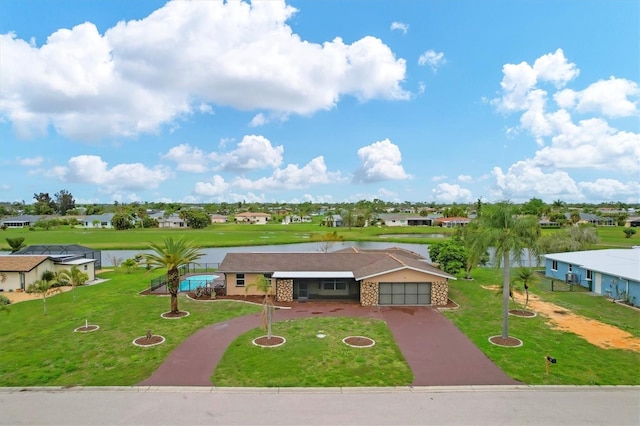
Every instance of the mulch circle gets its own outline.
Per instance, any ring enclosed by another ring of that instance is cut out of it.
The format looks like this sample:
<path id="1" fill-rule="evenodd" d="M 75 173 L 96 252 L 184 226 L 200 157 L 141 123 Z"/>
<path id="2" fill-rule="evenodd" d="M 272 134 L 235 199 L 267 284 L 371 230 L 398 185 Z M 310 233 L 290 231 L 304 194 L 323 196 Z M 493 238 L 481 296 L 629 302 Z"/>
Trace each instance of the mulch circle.
<path id="1" fill-rule="evenodd" d="M 506 347 L 520 347 L 524 344 L 520 339 L 513 337 L 504 338 L 499 335 L 495 335 L 497 336 L 492 336 L 487 340 L 491 343 L 497 346 Z"/>
<path id="2" fill-rule="evenodd" d="M 353 347 L 362 348 L 366 348 L 371 347 L 375 345 L 375 341 L 370 338 L 362 336 L 348 336 L 341 341 L 347 345 Z"/>
<path id="3" fill-rule="evenodd" d="M 191 314 L 187 311 L 179 311 L 175 313 L 173 312 L 165 312 L 161 314 L 161 317 L 165 319 L 178 319 L 189 316 Z"/>
<path id="4" fill-rule="evenodd" d="M 165 338 L 163 336 L 157 335 L 152 335 L 151 337 L 143 336 L 136 338 L 133 342 L 134 345 L 142 347 L 146 347 L 153 346 L 161 344 L 165 342 Z"/>
<path id="5" fill-rule="evenodd" d="M 283 345 L 287 341 L 284 337 L 272 335 L 270 339 L 266 336 L 261 336 L 253 340 L 252 343 L 257 346 L 264 347 L 278 347 Z"/>
<path id="6" fill-rule="evenodd" d="M 99 329 L 100 327 L 97 325 L 89 325 L 85 326 L 79 327 L 75 329 L 74 328 L 74 332 L 87 333 L 95 331 Z"/>
<path id="7" fill-rule="evenodd" d="M 514 309 L 507 312 L 511 315 L 526 318 L 532 318 L 538 316 L 535 312 L 517 309 Z"/>

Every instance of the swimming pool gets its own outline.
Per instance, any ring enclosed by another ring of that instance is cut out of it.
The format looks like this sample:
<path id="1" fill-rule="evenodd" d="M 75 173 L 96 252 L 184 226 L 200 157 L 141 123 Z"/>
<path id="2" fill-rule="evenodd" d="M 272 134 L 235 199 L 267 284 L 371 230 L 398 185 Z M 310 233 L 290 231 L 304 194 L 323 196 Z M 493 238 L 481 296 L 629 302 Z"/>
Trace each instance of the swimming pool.
<path id="1" fill-rule="evenodd" d="M 193 291 L 199 286 L 205 287 L 208 283 L 212 283 L 215 279 L 219 277 L 218 275 L 209 274 L 207 275 L 196 275 L 190 276 L 181 281 L 179 288 L 179 291 L 184 292 Z"/>

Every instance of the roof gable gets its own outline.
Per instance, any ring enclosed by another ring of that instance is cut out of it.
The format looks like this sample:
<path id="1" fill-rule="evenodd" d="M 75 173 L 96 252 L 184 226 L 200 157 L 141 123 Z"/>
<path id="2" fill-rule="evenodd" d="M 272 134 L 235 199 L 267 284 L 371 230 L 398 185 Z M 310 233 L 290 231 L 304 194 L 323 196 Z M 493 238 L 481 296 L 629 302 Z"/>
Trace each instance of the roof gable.
<path id="1" fill-rule="evenodd" d="M 7 272 L 29 272 L 49 258 L 48 256 L 32 255 L 4 255 L 0 257 L 0 271 Z"/>

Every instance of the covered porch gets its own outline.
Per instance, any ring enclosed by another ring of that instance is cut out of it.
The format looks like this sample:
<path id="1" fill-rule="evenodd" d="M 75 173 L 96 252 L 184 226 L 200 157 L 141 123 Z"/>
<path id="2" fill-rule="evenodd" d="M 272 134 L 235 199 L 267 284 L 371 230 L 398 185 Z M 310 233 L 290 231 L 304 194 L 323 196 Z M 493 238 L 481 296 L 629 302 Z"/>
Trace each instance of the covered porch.
<path id="1" fill-rule="evenodd" d="M 349 271 L 341 272 L 327 272 L 323 271 L 313 272 L 285 271 L 274 273 L 272 277 L 276 280 L 277 289 L 275 294 L 286 294 L 294 300 L 302 301 L 313 300 L 360 300 L 360 283 L 354 279 L 353 273 Z"/>

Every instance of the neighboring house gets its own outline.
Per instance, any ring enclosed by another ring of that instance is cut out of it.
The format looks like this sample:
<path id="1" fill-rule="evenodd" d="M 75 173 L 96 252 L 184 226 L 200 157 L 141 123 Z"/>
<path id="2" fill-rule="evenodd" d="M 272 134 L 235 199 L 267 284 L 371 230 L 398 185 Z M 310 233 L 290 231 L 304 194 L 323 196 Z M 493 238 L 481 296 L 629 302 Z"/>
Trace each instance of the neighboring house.
<path id="1" fill-rule="evenodd" d="M 244 212 L 235 215 L 235 220 L 236 222 L 256 224 L 265 224 L 271 219 L 271 215 L 265 213 L 257 212 Z"/>
<path id="2" fill-rule="evenodd" d="M 625 222 L 624 226 L 627 227 L 640 227 L 640 217 L 629 217 L 629 218 L 625 220 Z"/>
<path id="3" fill-rule="evenodd" d="M 270 278 L 274 286 L 274 293 L 277 301 L 343 299 L 358 300 L 362 306 L 393 305 L 428 305 L 439 306 L 446 305 L 448 301 L 448 281 L 457 279 L 433 266 L 418 254 L 400 249 L 395 248 L 387 250 L 365 250 L 351 249 L 327 253 L 228 253 L 218 268 L 218 272 L 224 273 L 226 295 L 255 295 L 259 294 L 251 285 L 261 275 Z"/>
<path id="4" fill-rule="evenodd" d="M 378 220 L 382 222 L 386 226 L 392 227 L 395 226 L 433 226 L 435 221 L 438 218 L 434 216 L 406 215 L 408 214 L 378 214 Z"/>
<path id="5" fill-rule="evenodd" d="M 343 218 L 339 215 L 329 215 L 324 218 L 322 224 L 328 227 L 342 227 L 344 223 L 343 222 Z"/>
<path id="6" fill-rule="evenodd" d="M 11 217 L 4 219 L 0 222 L 0 227 L 15 228 L 21 228 L 28 227 L 34 225 L 38 221 L 44 218 L 43 216 L 31 215 L 21 215 L 19 216 Z"/>
<path id="7" fill-rule="evenodd" d="M 84 217 L 80 221 L 85 228 L 109 228 L 107 229 L 113 228 L 112 221 L 115 214 L 113 213 L 105 213 L 100 215 L 89 215 Z"/>
<path id="8" fill-rule="evenodd" d="M 54 256 L 32 255 L 5 255 L 0 257 L 0 290 L 5 291 L 26 290 L 28 286 L 41 279 L 42 273 L 46 271 L 59 272 L 63 270 L 70 270 L 73 266 L 77 266 L 80 270 L 89 276 L 89 281 L 95 280 L 95 259 L 86 259 L 79 256 Z"/>
<path id="9" fill-rule="evenodd" d="M 215 214 L 211 214 L 210 217 L 211 223 L 224 223 L 228 222 L 228 217 L 224 215 Z"/>
<path id="10" fill-rule="evenodd" d="M 95 250 L 85 246 L 74 244 L 58 244 L 56 245 L 31 245 L 11 254 L 12 255 L 28 255 L 61 256 L 79 256 L 87 259 L 91 259 L 95 260 L 95 269 L 101 269 L 101 250 Z"/>
<path id="11" fill-rule="evenodd" d="M 187 226 L 185 219 L 180 218 L 178 214 L 172 214 L 168 217 L 161 217 L 157 219 L 159 228 L 174 228 L 172 229 L 181 228 L 186 228 Z"/>
<path id="12" fill-rule="evenodd" d="M 435 225 L 440 227 L 451 228 L 457 227 L 464 226 L 468 225 L 471 221 L 471 219 L 467 217 L 450 217 L 446 218 L 442 217 L 435 220 Z"/>
<path id="13" fill-rule="evenodd" d="M 557 279 L 564 282 L 569 281 L 587 288 L 596 293 L 603 295 L 609 295 L 620 300 L 623 291 L 630 299 L 635 298 L 635 305 L 640 304 L 640 247 L 631 249 L 608 249 L 549 254 L 545 255 L 545 275 L 553 279 Z"/>
<path id="14" fill-rule="evenodd" d="M 614 218 L 610 217 L 601 217 L 597 215 L 593 214 L 583 213 L 579 213 L 579 219 L 577 223 L 582 224 L 586 224 L 588 223 L 599 226 L 614 226 L 615 222 Z M 565 213 L 565 218 L 569 221 L 571 221 L 571 213 Z"/>

